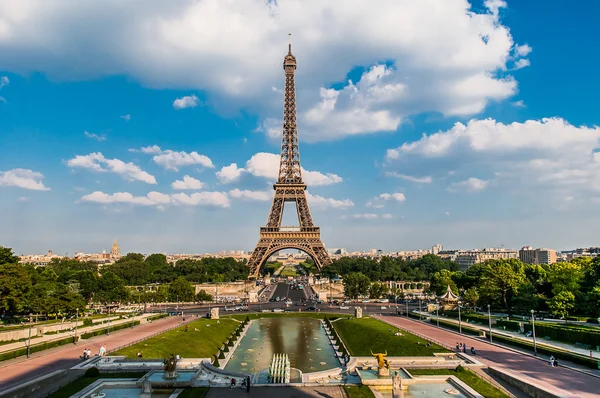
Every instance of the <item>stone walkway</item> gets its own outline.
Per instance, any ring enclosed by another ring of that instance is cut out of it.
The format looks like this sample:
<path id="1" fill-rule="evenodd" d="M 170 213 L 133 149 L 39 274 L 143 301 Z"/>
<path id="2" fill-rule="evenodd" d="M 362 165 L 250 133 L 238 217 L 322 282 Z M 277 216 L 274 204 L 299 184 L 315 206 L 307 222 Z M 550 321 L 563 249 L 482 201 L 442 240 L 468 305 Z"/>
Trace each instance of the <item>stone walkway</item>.
<path id="1" fill-rule="evenodd" d="M 306 398 L 310 397 L 319 398 L 346 398 L 346 395 L 342 387 L 338 386 L 324 387 L 319 386 L 317 387 L 254 387 L 250 389 L 250 393 L 247 393 L 245 389 L 238 388 L 234 389 L 226 388 L 210 388 L 206 398 L 239 398 L 243 397 L 272 398 Z"/>
<path id="2" fill-rule="evenodd" d="M 523 354 L 517 353 L 509 349 L 490 344 L 479 338 L 458 334 L 416 321 L 398 317 L 375 316 L 375 318 L 427 337 L 445 346 L 454 347 L 457 342 L 466 343 L 468 347 L 475 347 L 477 352 L 476 358 L 486 365 L 505 369 L 513 373 L 517 373 L 525 380 L 530 382 L 543 383 L 560 397 L 598 397 L 600 389 L 600 378 L 589 375 L 563 367 L 552 368 L 543 358 L 537 358 Z"/>
<path id="3" fill-rule="evenodd" d="M 79 357 L 85 348 L 91 349 L 93 354 L 97 353 L 103 343 L 109 352 L 117 348 L 137 340 L 143 339 L 182 323 L 182 319 L 178 317 L 168 317 L 148 323 L 144 323 L 132 329 L 124 329 L 114 332 L 107 336 L 103 335 L 81 341 L 76 345 L 70 344 L 32 354 L 30 358 L 22 357 L 11 360 L 0 362 L 0 393 L 4 390 L 33 379 L 56 370 L 69 368 L 81 361 Z M 190 321 L 197 318 L 191 317 L 185 320 Z"/>

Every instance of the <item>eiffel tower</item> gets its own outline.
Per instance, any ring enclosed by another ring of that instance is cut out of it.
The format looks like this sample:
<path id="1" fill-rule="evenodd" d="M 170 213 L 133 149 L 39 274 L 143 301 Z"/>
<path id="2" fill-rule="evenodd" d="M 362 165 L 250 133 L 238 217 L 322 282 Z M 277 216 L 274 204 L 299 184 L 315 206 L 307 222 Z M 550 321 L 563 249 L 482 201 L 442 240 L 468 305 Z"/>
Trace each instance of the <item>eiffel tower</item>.
<path id="1" fill-rule="evenodd" d="M 328 253 L 320 237 L 320 228 L 314 225 L 306 197 L 306 185 L 302 180 L 298 142 L 298 132 L 296 122 L 296 105 L 294 75 L 296 67 L 296 58 L 292 55 L 290 42 L 288 54 L 284 58 L 283 67 L 285 74 L 285 86 L 284 107 L 282 141 L 278 181 L 274 185 L 275 194 L 266 226 L 260 228 L 260 239 L 248 262 L 250 277 L 258 277 L 259 270 L 271 255 L 283 249 L 298 249 L 310 255 L 319 269 L 332 263 Z M 295 202 L 299 221 L 299 227 L 281 227 L 281 223 L 285 202 Z"/>

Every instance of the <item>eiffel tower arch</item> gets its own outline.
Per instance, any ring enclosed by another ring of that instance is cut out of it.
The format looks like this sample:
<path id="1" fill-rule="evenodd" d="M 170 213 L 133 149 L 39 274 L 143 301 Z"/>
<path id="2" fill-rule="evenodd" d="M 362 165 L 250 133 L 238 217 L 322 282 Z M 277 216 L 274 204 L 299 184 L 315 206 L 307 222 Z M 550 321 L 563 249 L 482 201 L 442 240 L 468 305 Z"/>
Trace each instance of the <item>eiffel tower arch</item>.
<path id="1" fill-rule="evenodd" d="M 326 249 L 320 238 L 320 228 L 314 225 L 306 197 L 306 185 L 302 179 L 298 141 L 298 131 L 296 121 L 296 105 L 294 76 L 296 67 L 296 60 L 291 51 L 291 44 L 289 44 L 289 50 L 284 59 L 283 67 L 285 74 L 284 107 L 282 140 L 279 173 L 277 181 L 274 185 L 275 194 L 266 226 L 260 228 L 260 237 L 248 263 L 250 277 L 258 277 L 260 269 L 271 255 L 283 249 L 298 249 L 310 255 L 319 269 L 328 265 L 332 262 Z M 284 207 L 287 202 L 295 202 L 299 222 L 299 226 L 289 227 L 281 225 Z"/>

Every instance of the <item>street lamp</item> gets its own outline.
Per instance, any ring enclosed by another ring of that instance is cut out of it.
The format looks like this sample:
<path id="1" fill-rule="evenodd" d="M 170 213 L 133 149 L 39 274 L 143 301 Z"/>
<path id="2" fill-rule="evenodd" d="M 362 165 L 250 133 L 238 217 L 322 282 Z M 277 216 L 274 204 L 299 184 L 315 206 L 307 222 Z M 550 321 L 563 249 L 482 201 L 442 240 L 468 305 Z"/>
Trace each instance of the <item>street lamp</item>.
<path id="1" fill-rule="evenodd" d="M 408 300 L 405 299 L 406 309 L 406 315 L 407 319 L 409 317 L 408 313 L 409 311 L 408 304 Z"/>
<path id="2" fill-rule="evenodd" d="M 534 311 L 532 308 L 531 312 L 532 320 L 532 333 L 533 339 L 534 355 L 537 356 L 536 338 L 535 331 L 535 320 Z"/>
<path id="3" fill-rule="evenodd" d="M 487 306 L 488 310 L 489 329 L 490 338 L 490 342 L 492 342 L 492 330 L 491 315 L 491 311 L 489 303 Z"/>
<path id="4" fill-rule="evenodd" d="M 106 335 L 109 335 L 110 327 L 110 306 L 107 306 L 107 313 L 108 317 L 107 328 Z"/>
<path id="5" fill-rule="evenodd" d="M 135 316 L 135 311 L 133 311 L 132 314 L 132 321 L 131 328 L 134 328 Z"/>
<path id="6" fill-rule="evenodd" d="M 32 319 L 32 315 L 30 312 L 29 317 L 29 333 L 27 349 L 27 358 L 31 357 L 30 356 L 31 350 L 31 337 Z"/>
<path id="7" fill-rule="evenodd" d="M 436 298 L 436 311 L 437 325 L 439 328 L 439 302 Z"/>
<path id="8" fill-rule="evenodd" d="M 459 333 L 462 334 L 461 314 L 460 310 L 461 308 L 461 302 L 459 299 L 458 304 L 458 310 L 459 328 Z"/>
<path id="9" fill-rule="evenodd" d="M 77 332 L 78 320 L 78 314 L 79 308 L 76 308 L 76 314 L 75 331 L 75 337 L 74 344 L 77 344 L 78 338 Z"/>
<path id="10" fill-rule="evenodd" d="M 422 301 L 420 297 L 419 299 L 419 321 L 422 321 L 422 312 L 421 314 L 422 308 Z"/>

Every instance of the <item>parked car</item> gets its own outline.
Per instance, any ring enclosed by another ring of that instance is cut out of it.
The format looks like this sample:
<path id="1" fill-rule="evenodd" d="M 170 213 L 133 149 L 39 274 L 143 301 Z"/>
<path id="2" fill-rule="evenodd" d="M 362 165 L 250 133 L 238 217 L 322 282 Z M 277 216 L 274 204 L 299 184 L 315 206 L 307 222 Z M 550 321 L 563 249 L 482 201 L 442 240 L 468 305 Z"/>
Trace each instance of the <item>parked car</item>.
<path id="1" fill-rule="evenodd" d="M 317 307 L 311 306 L 312 307 L 307 307 L 306 310 L 309 311 L 317 311 Z"/>
<path id="2" fill-rule="evenodd" d="M 340 306 L 341 311 L 342 310 L 347 310 L 351 308 L 348 306 Z"/>
<path id="3" fill-rule="evenodd" d="M 225 311 L 233 311 L 236 309 L 233 307 L 229 307 L 225 306 Z"/>
<path id="4" fill-rule="evenodd" d="M 381 306 L 382 311 L 383 310 L 387 309 L 387 307 L 385 306 Z"/>

